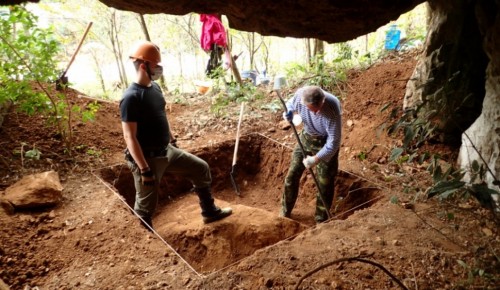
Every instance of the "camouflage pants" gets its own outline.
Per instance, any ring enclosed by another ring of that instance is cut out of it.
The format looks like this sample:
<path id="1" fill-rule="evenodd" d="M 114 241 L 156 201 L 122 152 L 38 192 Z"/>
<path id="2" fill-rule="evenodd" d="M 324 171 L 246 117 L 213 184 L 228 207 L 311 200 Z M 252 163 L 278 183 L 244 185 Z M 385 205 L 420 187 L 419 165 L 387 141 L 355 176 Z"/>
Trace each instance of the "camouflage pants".
<path id="1" fill-rule="evenodd" d="M 154 174 L 156 180 L 154 186 L 146 186 L 141 183 L 141 176 L 140 171 L 135 162 L 128 160 L 127 163 L 133 174 L 136 192 L 134 209 L 141 218 L 152 217 L 158 204 L 158 197 L 159 185 L 163 175 L 167 173 L 184 177 L 192 183 L 195 188 L 210 188 L 212 180 L 209 165 L 205 161 L 198 157 L 181 149 L 179 149 L 169 144 L 165 156 L 146 157 L 147 162 Z"/>
<path id="2" fill-rule="evenodd" d="M 335 180 L 338 170 L 338 153 L 328 162 L 320 161 L 316 166 L 316 177 L 319 184 L 320 192 L 316 192 L 316 204 L 315 219 L 317 223 L 322 222 L 328 219 L 327 210 L 330 210 L 332 204 L 334 193 Z M 302 151 L 298 143 L 293 150 L 291 163 L 285 180 L 284 191 L 282 197 L 282 210 L 281 215 L 289 217 L 297 199 L 300 180 L 305 168 L 302 162 L 304 158 Z M 307 155 L 314 156 L 324 145 L 327 138 L 315 138 L 302 131 L 299 136 L 302 144 Z"/>

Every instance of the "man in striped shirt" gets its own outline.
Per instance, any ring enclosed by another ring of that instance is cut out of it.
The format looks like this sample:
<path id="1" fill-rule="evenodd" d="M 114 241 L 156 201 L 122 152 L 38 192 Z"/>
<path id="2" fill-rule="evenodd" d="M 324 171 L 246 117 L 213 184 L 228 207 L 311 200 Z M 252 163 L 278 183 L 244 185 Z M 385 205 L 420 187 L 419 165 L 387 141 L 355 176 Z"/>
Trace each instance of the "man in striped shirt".
<path id="1" fill-rule="evenodd" d="M 297 198 L 300 179 L 305 169 L 316 167 L 320 193 L 317 193 L 315 219 L 316 223 L 326 222 L 333 198 L 335 178 L 338 170 L 338 156 L 341 139 L 341 106 L 338 98 L 316 86 L 306 86 L 297 90 L 293 97 L 286 104 L 287 110 L 284 114 L 285 119 L 292 122 L 295 113 L 300 115 L 304 126 L 299 137 L 307 156 L 304 156 L 298 143 L 293 150 L 291 163 L 285 181 L 282 202 L 281 216 L 289 218 Z"/>

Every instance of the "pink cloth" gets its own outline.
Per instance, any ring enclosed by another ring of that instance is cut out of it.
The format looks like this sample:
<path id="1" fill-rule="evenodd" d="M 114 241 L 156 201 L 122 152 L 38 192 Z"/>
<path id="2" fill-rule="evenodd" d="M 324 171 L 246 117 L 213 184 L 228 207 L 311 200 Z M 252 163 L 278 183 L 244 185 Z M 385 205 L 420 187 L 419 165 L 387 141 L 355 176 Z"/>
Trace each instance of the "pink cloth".
<path id="1" fill-rule="evenodd" d="M 200 14 L 200 21 L 203 22 L 201 35 L 200 40 L 201 46 L 205 51 L 209 51 L 214 43 L 222 47 L 227 47 L 227 42 L 225 29 L 221 21 L 220 17 L 216 14 Z"/>

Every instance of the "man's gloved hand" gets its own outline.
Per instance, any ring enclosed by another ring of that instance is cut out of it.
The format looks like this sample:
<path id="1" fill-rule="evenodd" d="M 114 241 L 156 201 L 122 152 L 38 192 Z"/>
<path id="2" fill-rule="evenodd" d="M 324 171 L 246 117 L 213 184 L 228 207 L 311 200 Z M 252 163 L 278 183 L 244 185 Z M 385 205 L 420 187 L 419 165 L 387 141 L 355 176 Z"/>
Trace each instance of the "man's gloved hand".
<path id="1" fill-rule="evenodd" d="M 317 164 L 317 161 L 316 157 L 312 156 L 307 156 L 307 157 L 303 159 L 303 163 L 306 168 L 311 168 Z"/>
<path id="2" fill-rule="evenodd" d="M 289 112 L 285 112 L 283 113 L 283 117 L 286 121 L 291 122 L 292 122 L 293 118 L 293 111 L 291 110 L 287 111 Z"/>
<path id="3" fill-rule="evenodd" d="M 175 139 L 174 139 L 170 141 L 170 143 L 173 147 L 178 148 L 179 148 L 177 144 L 177 140 Z"/>
<path id="4" fill-rule="evenodd" d="M 150 169 L 148 168 L 144 171 L 141 170 L 141 182 L 143 186 L 154 186 L 155 184 L 155 177 L 153 171 Z"/>

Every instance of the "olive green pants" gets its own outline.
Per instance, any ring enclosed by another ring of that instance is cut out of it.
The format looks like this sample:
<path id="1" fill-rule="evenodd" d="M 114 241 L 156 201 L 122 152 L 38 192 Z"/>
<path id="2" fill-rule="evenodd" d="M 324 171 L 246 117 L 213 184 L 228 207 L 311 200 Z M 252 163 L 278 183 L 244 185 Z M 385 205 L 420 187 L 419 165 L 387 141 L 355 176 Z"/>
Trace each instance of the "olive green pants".
<path id="1" fill-rule="evenodd" d="M 320 161 L 316 166 L 316 175 L 319 185 L 320 192 L 316 192 L 316 204 L 315 219 L 317 223 L 322 222 L 328 219 L 327 211 L 331 208 L 334 194 L 335 178 L 338 171 L 338 152 L 330 161 L 326 162 Z M 298 194 L 300 179 L 305 169 L 306 169 L 302 162 L 304 158 L 302 151 L 298 143 L 293 150 L 291 163 L 285 180 L 284 191 L 282 197 L 282 210 L 281 215 L 289 217 L 296 202 Z M 307 155 L 314 156 L 325 144 L 326 138 L 315 138 L 302 131 L 299 136 L 302 144 Z"/>
<path id="2" fill-rule="evenodd" d="M 155 186 L 146 186 L 141 183 L 141 179 L 140 170 L 134 162 L 126 161 L 133 174 L 136 194 L 134 209 L 140 217 L 152 217 L 158 203 L 158 189 L 162 176 L 167 172 L 171 174 L 181 176 L 192 182 L 195 189 L 210 188 L 212 180 L 209 166 L 205 161 L 198 157 L 183 150 L 177 148 L 169 144 L 165 156 L 146 158 L 148 164 L 155 176 Z"/>

